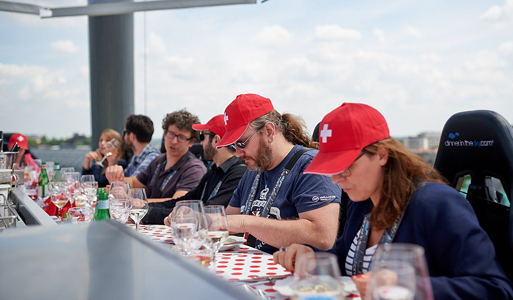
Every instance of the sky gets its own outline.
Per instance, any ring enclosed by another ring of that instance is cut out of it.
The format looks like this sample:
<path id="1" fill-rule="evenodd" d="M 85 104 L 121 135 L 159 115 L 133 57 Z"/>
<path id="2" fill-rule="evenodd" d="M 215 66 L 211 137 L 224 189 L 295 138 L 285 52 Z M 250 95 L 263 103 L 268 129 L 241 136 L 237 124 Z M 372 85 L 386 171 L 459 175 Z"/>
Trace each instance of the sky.
<path id="1" fill-rule="evenodd" d="M 238 5 L 141 12 L 134 13 L 135 113 L 148 115 L 155 124 L 155 137 L 162 135 L 161 122 L 166 113 L 185 108 L 198 116 L 203 124 L 222 111 L 238 94 L 256 93 L 271 99 L 275 108 L 282 113 L 292 113 L 303 118 L 310 132 L 325 115 L 345 102 L 367 103 L 382 113 L 389 124 L 391 135 L 396 137 L 415 136 L 422 132 L 440 132 L 448 118 L 457 112 L 481 109 L 494 110 L 513 123 L 513 0 L 439 0 L 425 1 L 403 0 L 390 1 L 292 0 L 269 0 L 263 3 Z M 49 138 L 68 138 L 75 133 L 91 135 L 89 68 L 88 22 L 87 16 L 42 19 L 35 15 L 6 12 L 0 12 L 0 130 L 35 135 L 45 135 Z M 84 6 L 88 1 L 62 0 L 26 0 L 22 2 L 51 7 Z"/>

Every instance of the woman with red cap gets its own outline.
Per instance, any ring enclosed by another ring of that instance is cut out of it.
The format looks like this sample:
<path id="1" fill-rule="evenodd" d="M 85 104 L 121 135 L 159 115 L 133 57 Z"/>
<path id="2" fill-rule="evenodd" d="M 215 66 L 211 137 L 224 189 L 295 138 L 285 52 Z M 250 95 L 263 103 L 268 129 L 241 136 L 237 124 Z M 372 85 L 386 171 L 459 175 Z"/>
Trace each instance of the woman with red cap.
<path id="1" fill-rule="evenodd" d="M 468 201 L 455 189 L 447 185 L 439 173 L 395 139 L 391 137 L 384 117 L 372 107 L 362 104 L 345 103 L 324 117 L 320 125 L 318 153 L 304 172 L 328 176 L 346 192 L 351 200 L 347 212 L 347 221 L 342 235 L 330 251 L 338 256 L 341 270 L 352 278 L 364 300 L 374 252 L 378 244 L 397 243 L 410 243 L 424 247 L 434 299 L 513 299 L 513 291 L 510 282 L 499 265 L 492 242 L 480 225 Z M 315 251 L 307 246 L 295 244 L 274 253 L 274 260 L 290 270 L 294 270 L 294 261 L 298 254 Z"/>

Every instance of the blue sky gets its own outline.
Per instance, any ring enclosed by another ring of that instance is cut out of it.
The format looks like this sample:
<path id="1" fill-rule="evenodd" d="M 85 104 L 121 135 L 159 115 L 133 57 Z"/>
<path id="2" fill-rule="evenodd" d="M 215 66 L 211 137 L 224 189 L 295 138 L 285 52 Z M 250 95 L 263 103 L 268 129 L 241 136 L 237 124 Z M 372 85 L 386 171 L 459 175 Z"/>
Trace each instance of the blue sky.
<path id="1" fill-rule="evenodd" d="M 271 98 L 277 111 L 292 113 L 303 117 L 310 131 L 323 116 L 344 102 L 366 103 L 378 109 L 387 119 L 393 136 L 414 136 L 423 131 L 441 131 L 446 120 L 456 112 L 479 109 L 496 110 L 513 123 L 513 0 L 487 1 L 415 1 L 411 0 L 387 1 L 270 0 L 262 4 L 141 12 L 135 13 L 135 113 L 148 115 L 154 120 L 157 136 L 162 134 L 161 121 L 166 113 L 185 108 L 198 115 L 203 123 L 221 112 L 238 94 L 252 92 Z M 74 133 L 91 135 L 89 79 L 88 18 L 83 16 L 48 19 L 42 19 L 34 15 L 0 12 L 0 130 L 60 138 L 69 137 Z M 77 6 L 86 5 L 86 1 L 27 1 L 23 2 L 52 7 Z"/>

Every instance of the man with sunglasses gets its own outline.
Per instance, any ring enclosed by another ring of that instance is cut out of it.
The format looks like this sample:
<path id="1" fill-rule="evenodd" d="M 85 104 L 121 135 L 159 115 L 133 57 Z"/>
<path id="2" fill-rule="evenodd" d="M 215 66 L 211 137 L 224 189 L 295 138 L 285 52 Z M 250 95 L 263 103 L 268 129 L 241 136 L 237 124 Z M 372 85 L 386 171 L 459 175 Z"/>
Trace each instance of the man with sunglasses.
<path id="1" fill-rule="evenodd" d="M 172 113 L 167 114 L 163 121 L 163 127 L 165 139 L 166 153 L 161 154 L 154 159 L 147 168 L 134 177 L 125 177 L 123 174 L 123 169 L 118 166 L 107 167 L 106 175 L 109 182 L 118 181 L 127 181 L 131 183 L 131 187 L 136 188 L 138 187 L 145 188 L 149 202 L 157 202 L 180 197 L 196 187 L 206 172 L 206 168 L 202 161 L 196 158 L 189 150 L 199 136 L 197 132 L 192 129 L 192 125 L 200 123 L 198 117 L 183 109 Z"/>
<path id="2" fill-rule="evenodd" d="M 336 240 L 341 189 L 324 176 L 312 175 L 304 175 L 303 171 L 318 151 L 309 148 L 317 148 L 317 143 L 312 142 L 303 129 L 303 122 L 290 114 L 280 114 L 274 109 L 271 100 L 255 94 L 244 94 L 238 96 L 225 110 L 224 119 L 226 132 L 217 147 L 234 144 L 236 148 L 236 155 L 246 163 L 249 171 L 245 173 L 235 191 L 227 209 L 229 230 L 233 233 L 245 232 L 250 245 L 265 252 L 272 253 L 281 247 L 286 247 L 294 243 L 307 244 L 320 249 L 330 249 Z"/>
<path id="3" fill-rule="evenodd" d="M 150 203 L 150 208 L 147 214 L 142 221 L 145 224 L 165 224 L 170 226 L 169 221 L 165 219 L 172 211 L 177 201 L 186 200 L 202 200 L 205 205 L 223 205 L 226 207 L 239 181 L 247 169 L 243 161 L 235 156 L 235 151 L 233 146 L 221 147 L 217 149 L 216 147 L 226 131 L 224 126 L 223 115 L 217 115 L 205 124 L 194 124 L 193 129 L 200 132 L 200 138 L 205 160 L 210 161 L 214 163 L 208 172 L 204 175 L 199 184 L 195 189 L 190 191 L 185 195 L 179 198 L 157 203 Z"/>

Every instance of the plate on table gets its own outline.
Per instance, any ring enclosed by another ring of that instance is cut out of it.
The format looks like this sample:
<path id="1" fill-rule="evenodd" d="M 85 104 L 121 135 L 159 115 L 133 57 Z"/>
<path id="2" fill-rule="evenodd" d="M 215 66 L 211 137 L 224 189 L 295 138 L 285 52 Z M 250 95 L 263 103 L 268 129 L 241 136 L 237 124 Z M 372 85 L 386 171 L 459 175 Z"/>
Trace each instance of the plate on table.
<path id="1" fill-rule="evenodd" d="M 293 296 L 293 292 L 290 286 L 290 285 L 293 281 L 294 277 L 290 276 L 282 280 L 277 280 L 273 288 L 278 291 L 278 292 L 284 296 Z M 357 290 L 355 285 L 349 276 L 341 276 L 340 279 L 344 285 L 344 291 L 349 294 L 353 293 L 357 293 Z"/>
<path id="2" fill-rule="evenodd" d="M 229 236 L 224 243 L 224 245 L 239 244 L 243 243 L 247 240 L 243 237 L 237 236 Z"/>

